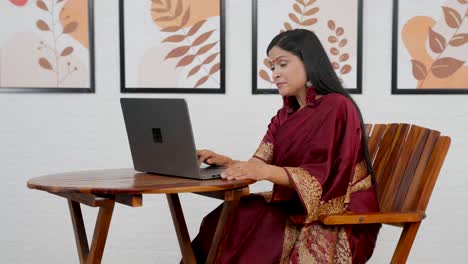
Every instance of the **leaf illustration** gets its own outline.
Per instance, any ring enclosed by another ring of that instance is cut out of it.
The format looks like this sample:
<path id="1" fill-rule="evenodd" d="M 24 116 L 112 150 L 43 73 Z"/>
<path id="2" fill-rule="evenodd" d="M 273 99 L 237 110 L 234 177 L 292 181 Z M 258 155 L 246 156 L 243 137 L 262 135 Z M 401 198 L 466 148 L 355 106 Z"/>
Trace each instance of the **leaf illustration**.
<path id="1" fill-rule="evenodd" d="M 170 58 L 174 58 L 183 56 L 184 55 L 189 51 L 190 47 L 191 46 L 181 46 L 183 47 L 178 47 L 169 52 L 167 56 L 166 55 L 165 60 Z"/>
<path id="2" fill-rule="evenodd" d="M 464 4 L 468 4 L 468 0 L 458 0 L 459 3 Z"/>
<path id="3" fill-rule="evenodd" d="M 334 47 L 330 49 L 330 53 L 333 55 L 338 55 L 340 53 L 338 49 Z"/>
<path id="4" fill-rule="evenodd" d="M 304 26 L 309 26 L 315 24 L 317 22 L 317 18 L 314 18 L 306 20 L 302 23 L 300 24 Z"/>
<path id="5" fill-rule="evenodd" d="M 195 74 L 200 70 L 202 65 L 198 65 L 193 68 L 191 70 L 187 76 L 187 78 Z"/>
<path id="6" fill-rule="evenodd" d="M 210 63 L 211 62 L 216 58 L 219 53 L 218 51 L 217 53 L 215 53 L 207 57 L 202 63 L 203 65 L 206 64 Z"/>
<path id="7" fill-rule="evenodd" d="M 461 25 L 462 19 L 459 13 L 455 10 L 449 7 L 443 6 L 442 5 L 445 20 L 448 26 L 452 28 L 457 28 Z"/>
<path id="8" fill-rule="evenodd" d="M 464 33 L 460 34 L 458 34 L 454 36 L 453 37 L 449 44 L 455 47 L 457 47 L 462 45 L 468 42 L 468 34 Z"/>
<path id="9" fill-rule="evenodd" d="M 206 21 L 207 20 L 203 20 L 198 22 L 192 26 L 188 33 L 188 36 L 191 36 L 197 32 L 200 28 Z"/>
<path id="10" fill-rule="evenodd" d="M 343 62 L 348 60 L 349 58 L 349 54 L 347 53 L 345 53 L 343 54 L 339 57 L 339 59 L 342 63 Z"/>
<path id="11" fill-rule="evenodd" d="M 334 30 L 335 30 L 335 24 L 333 20 L 329 20 L 327 24 L 329 28 L 329 29 Z"/>
<path id="12" fill-rule="evenodd" d="M 179 26 L 183 27 L 188 23 L 190 16 L 190 9 L 188 8 L 184 14 L 184 15 L 181 21 L 181 25 Z"/>
<path id="13" fill-rule="evenodd" d="M 56 2 L 57 4 L 64 1 L 65 0 L 57 0 Z"/>
<path id="14" fill-rule="evenodd" d="M 306 5 L 304 1 L 302 0 L 297 0 L 295 1 L 304 6 Z"/>
<path id="15" fill-rule="evenodd" d="M 431 70 L 432 74 L 438 78 L 446 78 L 448 77 L 457 71 L 465 62 L 450 57 L 447 57 L 436 60 L 434 63 Z"/>
<path id="16" fill-rule="evenodd" d="M 310 5 L 316 2 L 316 0 L 308 0 L 310 1 L 306 4 L 309 5 Z"/>
<path id="17" fill-rule="evenodd" d="M 328 39 L 329 42 L 331 43 L 335 43 L 339 40 L 334 36 L 330 36 Z"/>
<path id="18" fill-rule="evenodd" d="M 42 20 L 38 20 L 36 23 L 36 25 L 40 30 L 45 31 L 49 31 L 50 29 L 47 23 Z"/>
<path id="19" fill-rule="evenodd" d="M 165 16 L 161 17 L 158 17 L 154 19 L 153 20 L 153 21 L 158 22 L 171 21 L 175 19 L 175 17 L 169 16 Z"/>
<path id="20" fill-rule="evenodd" d="M 157 13 L 163 13 L 168 11 L 168 9 L 166 8 L 152 8 L 151 11 Z"/>
<path id="21" fill-rule="evenodd" d="M 339 69 L 340 67 L 340 65 L 336 62 L 332 62 L 332 65 L 335 70 Z"/>
<path id="22" fill-rule="evenodd" d="M 424 64 L 421 62 L 417 60 L 411 60 L 412 64 L 412 73 L 416 80 L 423 80 L 425 79 L 427 74 L 427 70 Z"/>
<path id="23" fill-rule="evenodd" d="M 67 47 L 62 51 L 60 55 L 63 56 L 67 56 L 69 55 L 74 51 L 73 47 L 69 46 L 70 47 Z"/>
<path id="24" fill-rule="evenodd" d="M 169 11 L 172 7 L 171 2 L 173 0 L 166 0 L 166 5 Z"/>
<path id="25" fill-rule="evenodd" d="M 270 77 L 268 73 L 264 70 L 262 70 L 259 72 L 259 76 L 264 80 L 270 83 L 274 83 L 270 80 Z"/>
<path id="26" fill-rule="evenodd" d="M 302 15 L 303 13 L 300 7 L 296 2 L 293 6 L 294 11 Z"/>
<path id="27" fill-rule="evenodd" d="M 320 10 L 319 7 L 314 7 L 316 8 L 313 8 L 309 10 L 304 13 L 305 16 L 310 16 L 315 14 Z"/>
<path id="28" fill-rule="evenodd" d="M 266 59 L 264 59 L 263 62 L 264 66 L 268 67 L 266 68 L 271 68 L 271 64 L 270 60 Z"/>
<path id="29" fill-rule="evenodd" d="M 177 63 L 176 67 L 180 67 L 185 66 L 189 64 L 195 59 L 196 55 L 188 55 L 183 58 Z"/>
<path id="30" fill-rule="evenodd" d="M 39 65 L 43 68 L 49 70 L 53 70 L 52 65 L 50 63 L 46 58 L 42 57 L 38 60 Z"/>
<path id="31" fill-rule="evenodd" d="M 205 53 L 215 46 L 218 42 L 218 41 L 211 43 L 206 45 L 202 47 L 197 51 L 196 55 L 200 55 Z"/>
<path id="32" fill-rule="evenodd" d="M 74 32 L 78 26 L 78 23 L 76 22 L 72 22 L 68 23 L 63 29 L 63 32 L 64 34 L 68 34 Z"/>
<path id="33" fill-rule="evenodd" d="M 347 43 L 347 39 L 345 38 L 346 39 L 342 39 L 339 43 L 339 47 L 344 47 Z"/>
<path id="34" fill-rule="evenodd" d="M 182 12 L 182 3 L 181 1 L 183 0 L 178 0 L 178 2 L 177 2 L 174 14 L 174 18 L 176 18 L 180 16 Z M 170 3 L 170 0 L 169 1 Z"/>
<path id="35" fill-rule="evenodd" d="M 202 78 L 195 84 L 194 88 L 196 88 L 203 84 L 204 83 L 208 80 L 209 76 L 206 76 Z"/>
<path id="36" fill-rule="evenodd" d="M 211 67 L 209 72 L 210 74 L 214 74 L 216 72 L 220 70 L 220 63 L 217 63 L 215 64 Z"/>
<path id="37" fill-rule="evenodd" d="M 166 38 L 162 41 L 163 43 L 166 42 L 171 42 L 175 43 L 180 42 L 184 40 L 185 40 L 186 36 L 184 35 L 172 35 L 174 36 L 170 36 Z"/>
<path id="38" fill-rule="evenodd" d="M 209 31 L 205 33 L 204 33 L 195 39 L 195 40 L 192 44 L 192 46 L 196 46 L 206 41 L 212 34 L 215 30 L 210 30 L 212 31 Z"/>
<path id="39" fill-rule="evenodd" d="M 300 22 L 298 18 L 295 14 L 291 13 L 289 13 L 289 17 L 294 23 L 299 24 L 300 24 Z"/>
<path id="40" fill-rule="evenodd" d="M 340 71 L 341 74 L 346 74 L 350 72 L 352 68 L 351 65 L 347 64 L 343 66 Z"/>
<path id="41" fill-rule="evenodd" d="M 336 30 L 336 32 L 337 36 L 341 36 L 344 32 L 344 29 L 342 27 L 338 27 Z"/>
<path id="42" fill-rule="evenodd" d="M 285 22 L 284 25 L 285 29 L 290 30 L 292 30 L 293 29 L 291 25 L 289 23 Z"/>
<path id="43" fill-rule="evenodd" d="M 446 45 L 446 39 L 441 35 L 429 28 L 429 45 L 432 51 L 436 53 L 440 53 L 445 49 Z"/>
<path id="44" fill-rule="evenodd" d="M 50 10 L 48 9 L 46 4 L 41 0 L 38 0 L 36 3 L 37 7 L 45 11 L 46 11 Z"/>
<path id="45" fill-rule="evenodd" d="M 163 4 L 161 0 L 151 0 L 152 3 L 159 4 Z"/>
<path id="46" fill-rule="evenodd" d="M 180 28 L 179 26 L 171 26 L 161 29 L 161 31 L 166 32 L 175 32 L 181 29 Z"/>

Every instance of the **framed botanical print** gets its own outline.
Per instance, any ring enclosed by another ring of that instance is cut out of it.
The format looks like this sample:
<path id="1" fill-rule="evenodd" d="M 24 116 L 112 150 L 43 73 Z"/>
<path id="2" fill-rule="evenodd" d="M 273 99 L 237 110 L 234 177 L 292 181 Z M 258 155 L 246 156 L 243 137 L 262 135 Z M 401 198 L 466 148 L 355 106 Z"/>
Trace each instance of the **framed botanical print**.
<path id="1" fill-rule="evenodd" d="M 392 69 L 392 94 L 463 94 L 468 93 L 468 40 L 468 0 L 422 0 L 402 1 L 394 0 L 393 23 L 393 46 Z"/>
<path id="2" fill-rule="evenodd" d="M 3 24 L 0 34 L 0 92 L 95 92 L 94 66 L 93 13 L 93 0 L 5 0 L 0 2 L 0 14 Z"/>
<path id="3" fill-rule="evenodd" d="M 207 0 L 201 1 L 179 0 L 120 0 L 120 43 L 121 75 L 121 92 L 183 93 L 225 93 L 224 59 L 225 55 L 224 45 L 225 23 L 224 0 Z"/>
<path id="4" fill-rule="evenodd" d="M 300 28 L 312 31 L 319 37 L 340 80 L 345 88 L 351 93 L 362 93 L 362 13 L 363 5 L 362 0 L 329 0 L 325 1 L 307 0 L 252 0 L 253 29 L 252 46 L 253 51 L 252 56 L 252 94 L 263 94 L 278 93 L 271 76 L 267 59 L 266 50 L 269 43 L 277 34 L 285 30 Z"/>

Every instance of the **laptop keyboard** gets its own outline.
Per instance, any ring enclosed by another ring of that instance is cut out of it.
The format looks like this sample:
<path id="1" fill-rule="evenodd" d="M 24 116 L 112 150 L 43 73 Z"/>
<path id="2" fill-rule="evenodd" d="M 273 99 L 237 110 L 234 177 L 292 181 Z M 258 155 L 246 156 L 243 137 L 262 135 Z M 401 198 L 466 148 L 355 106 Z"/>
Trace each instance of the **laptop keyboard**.
<path id="1" fill-rule="evenodd" d="M 206 168 L 201 168 L 199 169 L 200 175 L 204 178 L 219 178 L 221 174 L 226 168 L 224 167 L 208 167 Z"/>

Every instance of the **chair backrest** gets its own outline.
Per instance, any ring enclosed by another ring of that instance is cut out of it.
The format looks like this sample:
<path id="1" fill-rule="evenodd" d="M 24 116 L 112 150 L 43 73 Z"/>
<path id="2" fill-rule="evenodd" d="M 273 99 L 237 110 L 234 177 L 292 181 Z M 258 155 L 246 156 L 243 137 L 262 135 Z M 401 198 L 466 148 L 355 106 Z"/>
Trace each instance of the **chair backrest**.
<path id="1" fill-rule="evenodd" d="M 370 155 L 375 173 L 379 191 L 379 201 L 381 212 L 399 212 L 420 211 L 425 212 L 441 167 L 446 156 L 451 141 L 448 136 L 441 136 L 440 132 L 410 124 L 366 124 L 366 130 L 368 137 L 368 143 Z"/>

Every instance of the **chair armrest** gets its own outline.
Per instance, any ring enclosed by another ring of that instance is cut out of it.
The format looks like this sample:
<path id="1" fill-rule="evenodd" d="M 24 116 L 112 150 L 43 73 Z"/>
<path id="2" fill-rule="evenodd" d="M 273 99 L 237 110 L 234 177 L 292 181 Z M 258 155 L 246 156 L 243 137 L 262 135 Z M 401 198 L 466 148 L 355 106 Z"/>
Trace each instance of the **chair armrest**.
<path id="1" fill-rule="evenodd" d="M 383 223 L 400 223 L 419 222 L 425 218 L 425 212 L 406 212 L 402 213 L 384 212 L 376 212 L 374 213 L 346 213 L 340 214 L 320 215 L 319 219 L 323 224 L 328 225 L 360 224 Z"/>

